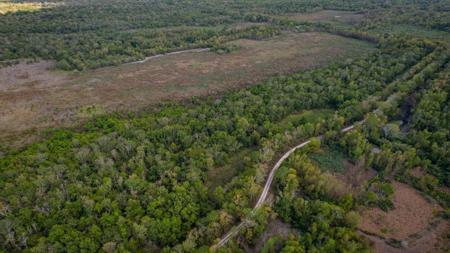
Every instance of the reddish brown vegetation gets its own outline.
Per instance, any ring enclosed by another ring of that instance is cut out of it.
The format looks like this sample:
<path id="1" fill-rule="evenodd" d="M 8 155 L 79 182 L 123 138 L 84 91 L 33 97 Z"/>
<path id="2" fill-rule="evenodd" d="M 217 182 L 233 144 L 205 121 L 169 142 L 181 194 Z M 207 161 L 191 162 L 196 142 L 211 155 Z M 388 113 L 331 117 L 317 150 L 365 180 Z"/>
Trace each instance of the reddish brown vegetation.
<path id="1" fill-rule="evenodd" d="M 385 212 L 377 208 L 374 208 L 363 211 L 361 222 L 359 226 L 360 230 L 373 242 L 374 252 L 441 252 L 446 242 L 441 238 L 449 231 L 448 222 L 436 217 L 437 212 L 443 209 L 437 204 L 429 201 L 417 191 L 410 186 L 394 181 L 393 185 L 395 189 L 393 202 L 394 202 L 395 209 Z"/>
<path id="2" fill-rule="evenodd" d="M 26 131 L 43 129 L 49 127 L 69 126 L 89 116 L 85 113 L 86 107 L 96 107 L 93 114 L 116 111 L 135 111 L 165 101 L 182 100 L 190 97 L 218 93 L 225 90 L 253 84 L 277 73 L 286 73 L 319 66 L 344 57 L 360 54 L 369 48 L 367 43 L 323 33 L 288 33 L 265 41 L 241 40 L 231 42 L 239 46 L 240 50 L 224 55 L 219 55 L 212 52 L 189 53 L 166 56 L 151 60 L 141 64 L 132 64 L 106 68 L 80 73 L 66 73 L 50 71 L 51 64 L 47 62 L 37 63 L 29 65 L 22 64 L 0 70 L 0 139 L 13 136 L 15 141 L 23 139 L 18 137 Z"/>

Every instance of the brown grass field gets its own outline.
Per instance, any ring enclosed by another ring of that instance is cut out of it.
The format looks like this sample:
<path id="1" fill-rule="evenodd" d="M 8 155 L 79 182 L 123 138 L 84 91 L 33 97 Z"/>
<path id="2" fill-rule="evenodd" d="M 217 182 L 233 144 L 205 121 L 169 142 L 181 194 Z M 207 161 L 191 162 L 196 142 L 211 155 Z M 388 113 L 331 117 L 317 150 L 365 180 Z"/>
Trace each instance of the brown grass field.
<path id="1" fill-rule="evenodd" d="M 72 126 L 94 115 L 117 111 L 137 111 L 152 105 L 167 101 L 180 101 L 194 96 L 215 95 L 224 91 L 257 83 L 273 75 L 309 69 L 350 57 L 356 57 L 374 49 L 371 45 L 365 42 L 324 33 L 283 33 L 282 35 L 266 40 L 249 40 L 243 39 L 231 42 L 239 46 L 239 50 L 221 55 L 211 52 L 196 52 L 165 56 L 147 61 L 141 64 L 127 64 L 116 67 L 110 67 L 84 72 L 64 72 L 52 70 L 52 62 L 43 62 L 28 64 L 24 63 L 0 69 L 0 140 L 14 146 L 22 144 L 21 140 L 26 139 L 47 128 Z"/>
<path id="2" fill-rule="evenodd" d="M 361 221 L 359 228 L 366 233 L 365 236 L 372 241 L 374 252 L 378 253 L 413 252 L 445 252 L 445 248 L 448 248 L 448 243 L 445 239 L 446 234 L 450 232 L 449 227 L 449 222 L 441 218 L 437 217 L 437 212 L 443 210 L 438 204 L 426 199 L 417 191 L 408 185 L 397 182 L 394 182 L 394 209 L 387 212 L 385 212 L 377 208 L 373 208 L 363 211 Z M 393 239 L 401 243 L 401 245 L 394 246 L 387 242 Z"/>

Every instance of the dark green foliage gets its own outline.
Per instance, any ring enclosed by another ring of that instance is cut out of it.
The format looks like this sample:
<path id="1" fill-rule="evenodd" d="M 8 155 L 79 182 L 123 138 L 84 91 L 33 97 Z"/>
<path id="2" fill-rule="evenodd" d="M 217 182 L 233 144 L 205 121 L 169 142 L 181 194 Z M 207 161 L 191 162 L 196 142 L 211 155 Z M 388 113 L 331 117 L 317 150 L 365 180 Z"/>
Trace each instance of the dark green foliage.
<path id="1" fill-rule="evenodd" d="M 385 211 L 395 208 L 392 201 L 394 190 L 392 186 L 389 182 L 382 182 L 375 179 L 370 182 L 367 188 L 360 198 L 364 205 L 373 207 L 376 206 Z"/>
<path id="2" fill-rule="evenodd" d="M 288 239 L 280 252 L 310 252 L 368 252 L 368 248 L 363 239 L 358 236 L 355 229 L 355 224 L 357 224 L 357 218 L 356 213 L 349 211 L 346 207 L 348 206 L 343 199 L 352 198 L 348 195 L 337 198 L 332 197 L 332 187 L 326 186 L 332 182 L 326 182 L 322 181 L 324 177 L 321 173 L 319 169 L 312 165 L 307 157 L 298 155 L 290 159 L 286 167 L 291 168 L 286 176 L 277 178 L 277 181 L 283 181 L 288 182 L 283 186 L 281 186 L 278 195 L 278 200 L 275 206 L 275 210 L 279 215 L 282 220 L 291 224 L 300 231 L 300 236 Z M 291 185 L 292 181 L 300 181 L 300 185 Z"/>
<path id="3" fill-rule="evenodd" d="M 395 179 L 407 183 L 432 196 L 444 206 L 448 206 L 450 202 L 450 195 L 440 187 L 448 187 L 449 170 L 448 149 L 449 144 L 448 125 L 448 88 L 449 50 L 438 47 L 409 71 L 415 76 L 408 81 L 402 81 L 395 86 L 396 93 L 391 94 L 375 113 L 369 115 L 360 132 L 354 132 L 360 137 L 371 147 L 364 152 L 361 159 L 365 160 L 367 165 L 372 167 L 378 171 L 380 181 L 368 186 L 366 194 L 362 197 L 364 204 L 380 206 L 384 211 L 392 207 L 389 195 L 391 191 L 385 181 Z M 347 150 L 352 150 L 354 146 L 342 146 Z"/>
<path id="4" fill-rule="evenodd" d="M 430 172 L 439 178 L 444 184 L 449 185 L 450 171 L 450 131 L 449 127 L 450 121 L 450 115 L 449 111 L 450 101 L 450 92 L 448 75 L 450 69 L 447 63 L 447 67 L 443 70 L 442 75 L 432 86 L 431 89 L 425 90 L 421 93 L 421 99 L 413 111 L 411 122 L 412 128 L 408 135 L 409 140 L 414 139 L 416 142 L 408 142 L 412 145 L 422 154 L 423 154 L 436 166 L 430 166 Z"/>
<path id="5" fill-rule="evenodd" d="M 378 29 L 382 31 L 390 28 L 389 25 L 412 25 L 425 28 L 428 30 L 436 30 L 445 32 L 449 37 L 450 29 L 450 13 L 448 7 L 448 2 L 444 1 L 418 1 L 414 4 L 410 5 L 400 5 L 386 9 L 381 13 L 375 13 L 380 15 L 376 15 L 373 13 L 374 17 L 368 21 L 365 25 L 371 29 Z M 414 31 L 409 31 L 413 34 L 414 34 Z"/>
<path id="6" fill-rule="evenodd" d="M 255 212 L 251 214 L 250 218 L 244 228 L 240 231 L 241 236 L 245 241 L 245 243 L 250 245 L 254 245 L 257 241 L 256 241 L 259 237 L 265 231 L 271 212 L 270 208 L 266 207 L 264 207 L 259 209 Z"/>
<path id="7" fill-rule="evenodd" d="M 319 164 L 319 167 L 322 168 L 338 172 L 343 172 L 345 168 L 343 164 L 343 161 L 345 157 L 342 153 L 337 150 L 323 150 L 325 151 L 320 151 L 316 153 L 311 154 L 311 159 Z"/>
<path id="8" fill-rule="evenodd" d="M 281 237 L 279 236 L 276 236 L 272 237 L 264 243 L 264 247 L 261 249 L 261 253 L 274 253 L 279 251 L 281 244 L 283 241 Z"/>

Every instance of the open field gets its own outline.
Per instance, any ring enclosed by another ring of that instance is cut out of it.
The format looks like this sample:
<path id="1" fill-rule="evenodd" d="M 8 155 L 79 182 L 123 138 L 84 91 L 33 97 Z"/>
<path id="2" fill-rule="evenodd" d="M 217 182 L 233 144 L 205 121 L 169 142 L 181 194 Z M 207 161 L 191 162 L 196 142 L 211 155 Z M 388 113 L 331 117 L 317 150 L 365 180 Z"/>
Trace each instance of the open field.
<path id="1" fill-rule="evenodd" d="M 355 24 L 361 22 L 365 18 L 364 14 L 356 12 L 347 11 L 329 10 L 322 10 L 316 12 L 306 13 L 292 14 L 284 16 L 296 21 L 307 22 L 336 22 L 350 24 Z"/>
<path id="2" fill-rule="evenodd" d="M 0 69 L 0 125 L 1 139 L 13 135 L 16 141 L 21 133 L 52 127 L 69 126 L 95 114 L 117 111 L 136 111 L 145 107 L 167 101 L 178 101 L 194 96 L 213 95 L 226 90 L 250 85 L 278 73 L 287 73 L 316 67 L 346 58 L 359 56 L 371 50 L 372 46 L 368 43 L 323 33 L 286 33 L 272 39 L 259 41 L 243 39 L 231 42 L 241 48 L 231 53 L 222 55 L 211 52 L 186 53 L 161 57 L 139 64 L 132 64 L 105 68 L 79 73 L 61 72 L 51 70 L 51 63 L 22 64 Z"/>
<path id="3" fill-rule="evenodd" d="M 36 11 L 46 6 L 40 3 L 14 3 L 4 2 L 0 2 L 0 15 L 17 12 L 19 11 L 23 12 L 27 12 Z M 48 4 L 49 3 L 45 4 L 48 5 Z"/>
<path id="4" fill-rule="evenodd" d="M 377 208 L 370 209 L 363 212 L 360 226 L 358 227 L 364 232 L 369 234 L 368 238 L 374 243 L 374 248 L 375 252 L 443 252 L 441 248 L 443 242 L 443 238 L 448 231 L 448 221 L 442 220 L 436 216 L 437 211 L 443 210 L 440 206 L 425 199 L 421 194 L 411 187 L 405 184 L 395 182 L 393 185 L 395 190 L 393 202 L 395 207 L 392 211 L 385 212 Z M 388 244 L 386 240 L 391 240 L 391 244 L 397 245 L 397 247 Z"/>

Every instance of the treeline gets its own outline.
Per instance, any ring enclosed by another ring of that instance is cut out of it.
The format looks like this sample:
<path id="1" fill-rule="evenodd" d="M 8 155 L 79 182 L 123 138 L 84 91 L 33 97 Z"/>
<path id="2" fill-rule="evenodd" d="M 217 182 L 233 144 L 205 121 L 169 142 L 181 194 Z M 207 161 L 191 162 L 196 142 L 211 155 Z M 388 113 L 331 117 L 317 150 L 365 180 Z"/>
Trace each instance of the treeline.
<path id="1" fill-rule="evenodd" d="M 450 11 L 448 8 L 448 4 L 444 1 L 433 1 L 430 2 L 418 4 L 399 6 L 394 6 L 396 7 L 386 9 L 382 11 L 378 10 L 373 12 L 368 16 L 372 17 L 363 25 L 370 29 L 378 28 L 383 29 L 383 26 L 387 27 L 393 25 L 408 25 L 422 27 L 428 29 L 438 30 L 450 33 Z"/>
<path id="2" fill-rule="evenodd" d="M 147 56 L 174 51 L 195 48 L 220 46 L 228 41 L 240 38 L 260 39 L 270 37 L 280 33 L 277 28 L 269 26 L 256 26 L 242 29 L 191 28 L 184 28 L 168 30 L 145 30 L 108 33 L 109 32 L 94 33 L 90 32 L 59 35 L 44 33 L 39 33 L 32 36 L 25 34 L 13 34 L 8 37 L 0 37 L 3 42 L 0 57 L 6 60 L 18 58 L 37 58 L 57 60 L 57 67 L 64 70 L 83 70 L 113 65 L 140 60 Z"/>
<path id="3" fill-rule="evenodd" d="M 318 1 L 304 0 L 300 1 L 288 0 L 279 1 L 267 0 L 262 1 L 248 0 L 219 1 L 215 0 L 188 1 L 182 0 L 130 1 L 78 1 L 72 0 L 33 12 L 17 12 L 0 16 L 0 63 L 25 58 L 54 60 L 58 62 L 57 68 L 68 70 L 81 70 L 113 65 L 139 60 L 152 55 L 172 51 L 197 47 L 226 47 L 222 43 L 235 38 L 245 37 L 249 30 L 226 29 L 247 22 L 270 22 L 274 14 L 309 12 L 325 9 L 352 10 L 360 10 L 381 9 L 380 17 L 390 16 L 398 18 L 395 14 L 389 14 L 388 10 L 394 6 L 405 6 L 418 12 L 408 17 L 432 20 L 429 27 L 442 26 L 445 31 L 448 13 L 437 7 L 430 8 L 425 12 L 418 10 L 423 5 L 422 1 L 412 1 L 400 0 L 387 3 L 375 0 L 365 1 L 322 0 Z M 301 31 L 313 30 L 331 32 L 360 39 L 375 40 L 363 31 L 370 30 L 370 26 L 378 24 L 377 19 L 371 19 L 366 26 L 346 30 L 332 26 L 302 24 Z M 266 30 L 249 37 L 257 39 L 275 34 L 266 26 Z M 410 22 L 404 18 L 397 22 Z M 440 6 L 441 1 L 432 6 Z"/>
<path id="4" fill-rule="evenodd" d="M 448 7 L 448 2 L 438 0 L 436 1 L 415 1 L 410 4 L 392 6 L 391 8 L 377 9 L 369 10 L 365 12 L 365 19 L 353 28 L 361 32 L 369 33 L 374 35 L 383 36 L 390 34 L 395 34 L 403 36 L 407 36 L 412 38 L 419 37 L 431 38 L 435 40 L 440 40 L 447 44 L 450 40 L 450 11 Z"/>
<path id="5" fill-rule="evenodd" d="M 417 64 L 434 49 L 432 45 L 418 41 L 396 39 L 381 45 L 379 50 L 359 59 L 307 72 L 274 78 L 260 85 L 227 94 L 221 99 L 194 100 L 190 106 L 166 105 L 158 112 L 126 117 L 106 116 L 91 121 L 79 130 L 63 130 L 55 132 L 51 138 L 34 144 L 21 151 L 5 154 L 0 160 L 1 175 L 0 180 L 0 240 L 2 249 L 8 252 L 29 251 L 37 252 L 60 251 L 128 251 L 137 252 L 160 251 L 166 252 L 177 251 L 191 252 L 205 250 L 237 221 L 247 215 L 260 192 L 267 166 L 286 145 L 333 129 L 337 132 L 346 122 L 362 118 L 371 108 L 370 104 L 362 102 L 382 93 L 388 85 Z M 228 183 L 208 190 L 208 172 L 220 169 L 246 150 L 246 154 L 241 160 L 236 172 Z M 299 112 L 316 109 L 338 111 L 339 115 L 318 114 L 310 119 L 294 116 Z M 261 227 L 255 225 L 253 230 L 247 232 L 247 239 L 260 233 Z M 268 214 L 262 213 L 261 222 Z"/>
<path id="6" fill-rule="evenodd" d="M 426 0 L 413 1 L 409 0 L 396 0 L 387 2 L 374 0 L 358 1 L 328 0 L 320 0 L 316 1 L 312 0 L 303 0 L 299 1 L 295 0 L 282 0 L 278 1 L 266 0 L 259 1 L 264 9 L 263 10 L 265 13 L 276 14 L 296 13 L 311 12 L 319 10 L 332 10 L 355 11 L 365 11 L 375 9 L 391 9 L 395 7 L 409 6 L 413 5 L 416 8 L 422 8 L 427 6 L 431 3 Z M 445 1 L 440 0 L 436 1 L 432 1 L 440 4 L 440 6 L 445 6 Z"/>
<path id="7" fill-rule="evenodd" d="M 138 60 L 156 54 L 197 47 L 212 47 L 234 38 L 250 37 L 256 39 L 269 36 L 274 32 L 264 31 L 257 27 L 242 30 L 232 29 L 239 22 L 244 22 L 245 12 L 252 8 L 251 1 L 236 1 L 231 4 L 227 4 L 222 1 L 176 1 L 160 0 L 157 1 L 70 1 L 34 12 L 21 12 L 0 16 L 0 61 L 8 61 L 20 58 L 33 58 L 54 60 L 58 62 L 57 68 L 67 70 L 78 70 L 89 69 L 112 65 Z"/>

